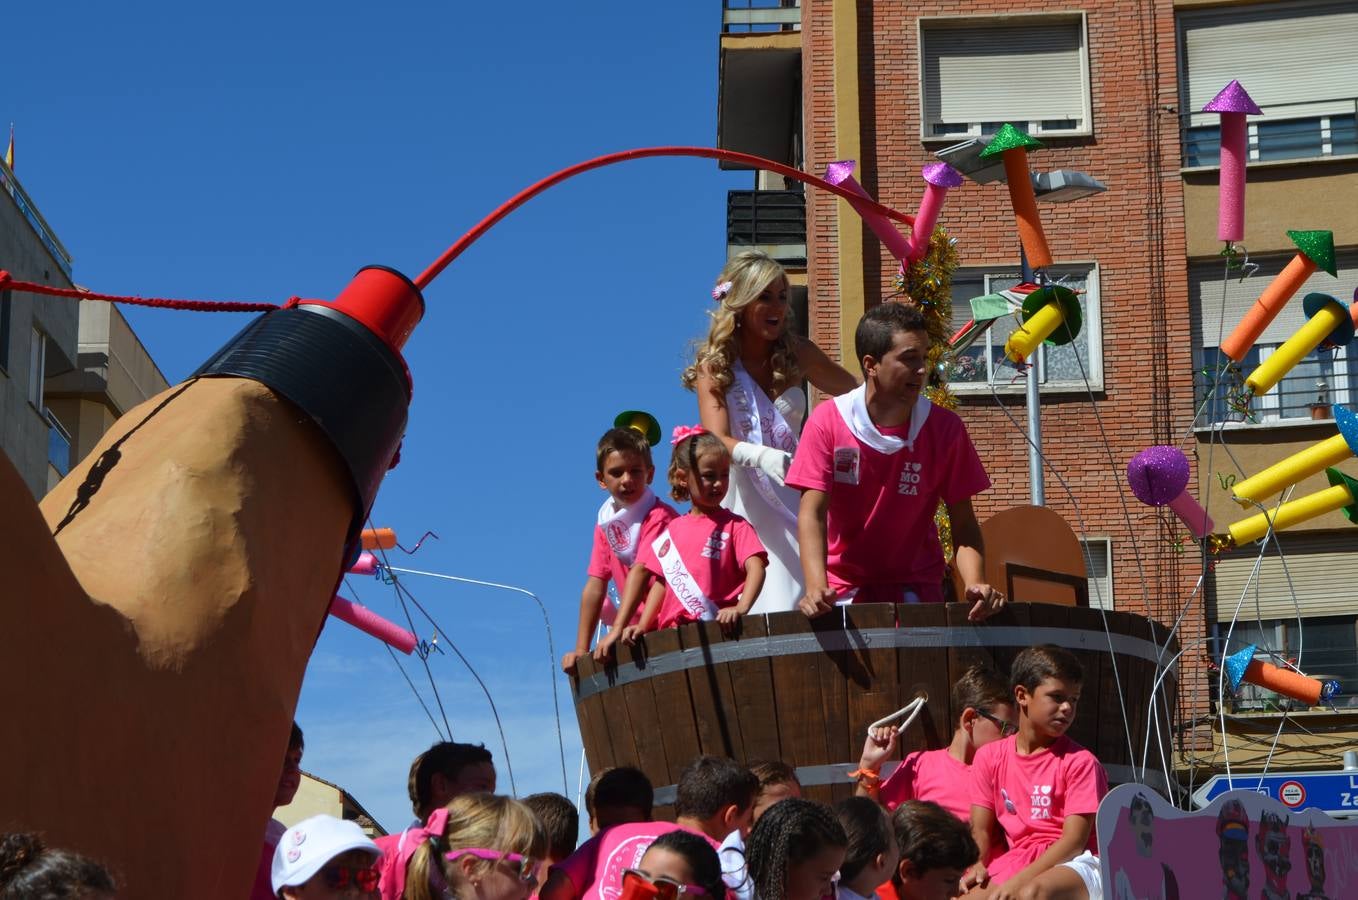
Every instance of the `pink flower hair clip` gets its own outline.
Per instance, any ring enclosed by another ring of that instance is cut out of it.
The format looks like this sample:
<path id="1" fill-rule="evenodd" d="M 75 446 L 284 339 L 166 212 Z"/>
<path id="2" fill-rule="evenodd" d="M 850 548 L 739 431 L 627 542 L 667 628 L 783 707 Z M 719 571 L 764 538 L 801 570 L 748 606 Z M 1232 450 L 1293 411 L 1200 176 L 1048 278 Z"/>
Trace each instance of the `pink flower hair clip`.
<path id="1" fill-rule="evenodd" d="M 687 438 L 693 437 L 707 433 L 707 430 L 700 425 L 688 426 L 681 425 L 673 427 L 671 444 L 676 445 Z"/>
<path id="2" fill-rule="evenodd" d="M 712 291 L 713 300 L 719 302 L 727 296 L 733 287 L 733 281 L 726 281 L 717 285 Z"/>

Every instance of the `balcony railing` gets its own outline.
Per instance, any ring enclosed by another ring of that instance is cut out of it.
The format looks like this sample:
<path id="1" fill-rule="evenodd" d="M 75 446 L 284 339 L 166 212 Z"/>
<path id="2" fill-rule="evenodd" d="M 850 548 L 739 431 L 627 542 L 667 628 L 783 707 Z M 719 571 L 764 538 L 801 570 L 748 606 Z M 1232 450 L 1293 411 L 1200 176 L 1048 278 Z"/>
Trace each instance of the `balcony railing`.
<path id="1" fill-rule="evenodd" d="M 13 171 L 0 159 L 0 188 L 10 195 L 22 213 L 60 268 L 70 279 L 72 272 L 71 266 L 72 262 L 70 254 L 63 246 L 14 175 Z"/>
<path id="2" fill-rule="evenodd" d="M 728 192 L 727 243 L 733 247 L 757 247 L 764 250 L 785 266 L 804 267 L 806 263 L 806 227 L 805 196 L 803 192 L 791 190 L 768 190 L 764 191 L 734 190 Z"/>
<path id="3" fill-rule="evenodd" d="M 1250 162 L 1316 158 L 1358 154 L 1358 97 L 1302 104 L 1262 106 L 1263 116 L 1248 120 L 1248 158 Z M 1180 115 L 1184 167 L 1211 167 L 1220 165 L 1220 128 L 1215 115 L 1189 111 Z"/>
<path id="4" fill-rule="evenodd" d="M 800 30 L 801 24 L 800 0 L 723 0 L 722 33 L 762 33 Z"/>
<path id="5" fill-rule="evenodd" d="M 45 409 L 44 416 L 49 425 L 48 444 L 48 462 L 63 477 L 68 473 L 71 466 L 71 438 L 69 434 L 50 411 Z"/>

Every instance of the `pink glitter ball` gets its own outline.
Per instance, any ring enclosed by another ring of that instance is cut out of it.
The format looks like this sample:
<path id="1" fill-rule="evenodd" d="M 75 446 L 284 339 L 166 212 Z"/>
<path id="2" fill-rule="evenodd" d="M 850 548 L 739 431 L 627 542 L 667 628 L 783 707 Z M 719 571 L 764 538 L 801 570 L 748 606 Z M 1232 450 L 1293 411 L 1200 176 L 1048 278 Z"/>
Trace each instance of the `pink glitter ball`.
<path id="1" fill-rule="evenodd" d="M 1138 454 L 1127 465 L 1127 479 L 1132 491 L 1141 502 L 1154 506 L 1163 506 L 1178 497 L 1187 488 L 1190 472 L 1189 461 L 1178 448 L 1171 446 L 1152 446 Z"/>

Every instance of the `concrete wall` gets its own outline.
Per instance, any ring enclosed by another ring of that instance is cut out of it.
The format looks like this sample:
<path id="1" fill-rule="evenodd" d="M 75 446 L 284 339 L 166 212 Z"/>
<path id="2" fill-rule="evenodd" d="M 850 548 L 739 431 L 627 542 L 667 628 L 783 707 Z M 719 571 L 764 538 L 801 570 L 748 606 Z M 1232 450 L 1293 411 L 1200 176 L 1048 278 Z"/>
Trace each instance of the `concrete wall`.
<path id="1" fill-rule="evenodd" d="M 12 460 L 28 487 L 39 497 L 46 493 L 48 481 L 47 455 L 49 424 L 28 400 L 31 332 L 35 325 L 48 336 L 45 376 L 52 377 L 72 368 L 77 354 L 77 301 L 11 292 L 9 345 L 6 365 L 0 372 L 0 449 Z M 72 286 L 7 191 L 0 190 L 0 268 L 8 271 L 18 280 L 66 286 Z"/>

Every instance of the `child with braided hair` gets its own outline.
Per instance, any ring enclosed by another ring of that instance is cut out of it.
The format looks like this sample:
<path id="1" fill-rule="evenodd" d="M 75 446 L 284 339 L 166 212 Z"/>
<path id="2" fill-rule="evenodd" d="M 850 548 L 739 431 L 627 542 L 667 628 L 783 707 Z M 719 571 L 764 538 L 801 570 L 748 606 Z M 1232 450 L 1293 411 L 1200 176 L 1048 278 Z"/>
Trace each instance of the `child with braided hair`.
<path id="1" fill-rule="evenodd" d="M 629 645 L 646 631 L 700 621 L 718 621 L 726 633 L 733 633 L 740 617 L 749 612 L 762 589 L 768 552 L 748 521 L 720 506 L 730 481 L 731 455 L 721 440 L 700 426 L 680 426 L 674 429 L 672 457 L 668 475 L 674 500 L 691 500 L 691 511 L 670 521 L 652 543 L 641 547 L 636 563 L 659 578 L 651 585 L 639 623 L 608 633 L 596 650 L 596 659 L 607 659 L 618 636 Z M 628 622 L 645 585 L 630 577 L 616 622 Z"/>
<path id="2" fill-rule="evenodd" d="M 844 860 L 848 845 L 847 834 L 833 810 L 825 805 L 798 798 L 788 798 L 770 807 L 756 824 L 747 841 L 747 860 L 757 900 L 819 900 L 831 894 L 838 871 Z"/>

